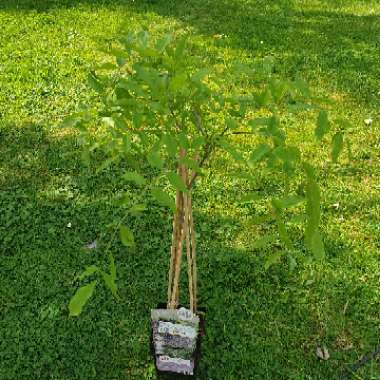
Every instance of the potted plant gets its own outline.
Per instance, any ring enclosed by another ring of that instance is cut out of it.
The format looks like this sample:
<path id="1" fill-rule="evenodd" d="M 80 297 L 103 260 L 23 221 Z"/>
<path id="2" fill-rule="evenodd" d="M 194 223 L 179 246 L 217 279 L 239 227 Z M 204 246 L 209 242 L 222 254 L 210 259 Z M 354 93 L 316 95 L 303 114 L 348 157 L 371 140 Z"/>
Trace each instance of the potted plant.
<path id="1" fill-rule="evenodd" d="M 145 186 L 144 165 L 149 164 L 157 176 L 175 189 L 175 199 L 162 187 L 152 186 L 151 193 L 158 203 L 171 209 L 174 213 L 166 308 L 152 311 L 153 342 L 158 370 L 194 374 L 194 358 L 200 325 L 197 300 L 197 273 L 195 227 L 192 198 L 198 177 L 204 174 L 205 165 L 212 165 L 216 152 L 225 152 L 240 168 L 239 173 L 234 175 L 248 181 L 253 178 L 258 165 L 264 165 L 270 170 L 281 173 L 285 179 L 282 194 L 275 194 L 271 202 L 271 211 L 278 227 L 278 233 L 285 250 L 292 250 L 292 242 L 288 235 L 284 216 L 288 208 L 306 203 L 305 244 L 318 259 L 324 256 L 323 240 L 319 231 L 320 213 L 320 199 L 319 190 L 312 165 L 303 158 L 300 147 L 289 144 L 279 116 L 284 110 L 318 112 L 316 135 L 321 140 L 329 131 L 331 125 L 326 112 L 314 105 L 308 87 L 302 80 L 282 81 L 272 73 L 270 61 L 264 62 L 263 69 L 268 80 L 253 93 L 247 94 L 229 90 L 224 77 L 226 70 L 206 63 L 185 37 L 174 37 L 170 34 L 154 39 L 145 30 L 121 38 L 117 46 L 112 46 L 108 51 L 116 62 L 108 62 L 89 75 L 89 84 L 97 93 L 97 106 L 71 116 L 65 122 L 79 126 L 84 134 L 95 125 L 105 133 L 96 147 L 105 147 L 110 157 L 106 163 L 122 159 L 127 160 L 133 170 L 123 173 L 124 178 L 138 186 Z M 71 315 L 78 315 L 92 294 L 98 281 L 97 279 L 77 290 L 69 305 Z M 187 258 L 189 285 L 189 309 L 178 309 L 180 292 L 179 283 L 183 250 Z M 93 266 L 87 268 L 80 279 L 99 273 L 114 295 L 117 291 L 115 263 L 111 252 L 109 274 Z M 336 160 L 343 147 L 343 134 L 338 131 L 333 137 L 333 159 Z M 304 193 L 293 192 L 291 186 L 292 179 L 301 173 L 306 181 Z M 128 246 L 134 245 L 133 233 L 123 224 L 120 228 L 121 241 Z M 237 147 L 236 135 L 253 135 L 256 144 L 252 149 L 251 144 Z M 253 69 L 241 66 L 234 68 L 234 73 L 242 76 L 254 74 Z M 170 352 L 174 359 L 188 360 L 186 362 L 177 360 L 177 366 L 170 364 Z M 181 341 L 171 344 L 169 339 Z M 248 193 L 246 198 L 252 197 L 253 193 Z"/>

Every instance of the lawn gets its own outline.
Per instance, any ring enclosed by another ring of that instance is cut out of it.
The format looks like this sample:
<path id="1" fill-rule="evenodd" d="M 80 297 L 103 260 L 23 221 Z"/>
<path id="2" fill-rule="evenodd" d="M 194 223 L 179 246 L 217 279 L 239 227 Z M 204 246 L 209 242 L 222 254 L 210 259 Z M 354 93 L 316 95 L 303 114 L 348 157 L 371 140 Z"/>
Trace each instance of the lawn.
<path id="1" fill-rule="evenodd" d="M 90 167 L 81 160 L 81 142 L 75 130 L 61 127 L 62 119 L 92 98 L 86 83 L 87 72 L 106 59 L 100 48 L 111 42 L 120 31 L 148 28 L 153 34 L 168 30 L 192 32 L 191 39 L 208 62 L 228 67 L 240 62 L 250 65 L 265 57 L 274 57 L 276 72 L 284 78 L 304 77 L 317 95 L 330 97 L 329 111 L 332 118 L 348 117 L 353 127 L 349 134 L 352 158 L 345 151 L 338 165 L 331 164 L 328 146 L 317 156 L 312 136 L 313 122 L 312 118 L 284 115 L 285 121 L 298 125 L 290 134 L 293 141 L 302 141 L 305 154 L 311 156 L 318 167 L 322 194 L 323 226 L 327 257 L 322 263 L 304 260 L 301 253 L 296 262 L 286 259 L 265 271 L 264 262 L 271 249 L 255 244 L 271 226 L 270 222 L 256 223 L 263 210 L 262 204 L 241 206 L 235 200 L 243 190 L 238 183 L 226 176 L 227 160 L 220 156 L 217 167 L 199 181 L 195 206 L 198 240 L 200 305 L 207 309 L 207 329 L 203 344 L 200 378 L 205 380 L 266 379 L 318 380 L 339 379 L 342 371 L 379 346 L 380 328 L 380 64 L 380 3 L 376 0 L 147 0 L 2 0 L 0 4 L 0 289 L 0 380 L 37 379 L 156 379 L 149 346 L 150 332 L 149 321 L 150 309 L 166 299 L 166 276 L 170 251 L 171 214 L 151 201 L 148 212 L 128 219 L 128 224 L 135 233 L 137 248 L 132 252 L 113 239 L 115 222 L 126 214 L 114 199 L 126 192 L 136 204 L 147 197 L 146 192 L 137 193 L 119 177 L 126 163 L 100 171 L 95 170 L 105 158 L 98 154 Z M 79 318 L 69 318 L 67 305 L 78 284 L 75 278 L 87 265 L 108 263 L 104 251 L 109 244 L 117 262 L 120 301 L 113 299 L 107 290 L 99 288 Z M 380 380 L 380 361 L 378 357 L 356 371 L 352 379 Z M 257 173 L 264 192 L 273 187 L 278 179 Z M 316 357 L 316 347 L 328 347 L 330 358 L 324 362 Z M 251 85 L 236 79 L 231 72 L 230 85 L 252 90 Z M 84 246 L 95 239 L 100 241 L 96 250 L 88 250 Z M 374 121 L 368 125 L 363 121 L 369 118 Z"/>

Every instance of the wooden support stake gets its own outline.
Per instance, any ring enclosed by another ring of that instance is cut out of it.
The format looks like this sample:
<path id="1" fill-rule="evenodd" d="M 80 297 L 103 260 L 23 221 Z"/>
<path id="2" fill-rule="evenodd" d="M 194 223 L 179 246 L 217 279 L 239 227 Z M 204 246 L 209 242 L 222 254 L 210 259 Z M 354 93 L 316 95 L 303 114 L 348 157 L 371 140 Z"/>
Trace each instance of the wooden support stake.
<path id="1" fill-rule="evenodd" d="M 170 304 L 171 308 L 175 308 L 178 306 L 179 294 L 179 285 L 181 266 L 182 255 L 183 245 L 184 240 L 186 237 L 188 226 L 188 222 L 185 217 L 186 209 L 185 211 L 186 205 L 185 199 L 186 195 L 181 191 L 183 200 L 182 204 L 181 217 L 181 230 L 177 248 L 174 274 L 172 295 Z M 187 173 L 186 169 L 182 167 L 182 177 L 185 183 L 187 183 Z"/>
<path id="2" fill-rule="evenodd" d="M 174 217 L 172 238 L 171 255 L 169 272 L 168 297 L 167 308 L 172 309 L 177 308 L 179 300 L 179 287 L 183 246 L 186 241 L 186 248 L 188 267 L 189 291 L 190 308 L 193 313 L 197 308 L 197 282 L 195 234 L 192 209 L 191 190 L 192 183 L 191 182 L 194 176 L 185 166 L 180 164 L 178 168 L 178 172 L 188 189 L 188 192 L 177 191 L 176 196 L 176 211 Z M 183 158 L 186 154 L 185 150 L 181 149 L 179 158 Z"/>
<path id="3" fill-rule="evenodd" d="M 171 254 L 170 265 L 168 283 L 168 303 L 167 307 L 172 308 L 170 304 L 172 295 L 174 273 L 176 262 L 177 257 L 176 257 L 178 245 L 178 241 L 180 237 L 181 221 L 181 216 L 183 200 L 182 194 L 177 190 L 176 197 L 176 210 L 173 221 L 173 230 L 172 237 Z"/>
<path id="4" fill-rule="evenodd" d="M 191 234 L 190 227 L 190 209 L 191 205 L 190 200 L 190 195 L 186 194 L 184 200 L 185 198 L 185 217 L 187 221 L 186 245 L 187 260 L 188 268 L 188 275 L 189 297 L 190 309 L 193 313 L 194 311 L 194 299 L 193 280 L 192 276 L 193 272 L 193 264 L 191 250 L 191 240 L 190 232 Z"/>
<path id="5" fill-rule="evenodd" d="M 170 265 L 168 279 L 168 294 L 167 307 L 170 309 L 174 309 L 176 305 L 173 298 L 174 294 L 172 293 L 178 293 L 178 290 L 175 291 L 176 287 L 176 281 L 179 281 L 175 277 L 179 277 L 178 268 L 180 269 L 181 258 L 182 254 L 182 250 L 184 214 L 183 210 L 184 204 L 184 196 L 183 192 L 177 190 L 176 195 L 176 209 L 173 222 L 173 230 L 172 237 L 171 254 Z M 183 158 L 186 154 L 186 151 L 181 147 L 179 154 L 179 159 Z M 183 176 L 183 165 L 179 165 L 177 171 L 178 175 Z"/>
<path id="6" fill-rule="evenodd" d="M 197 308 L 197 275 L 196 252 L 196 239 L 194 226 L 193 215 L 192 200 L 190 194 L 189 199 L 189 205 L 188 203 L 189 211 L 189 230 L 191 238 L 191 269 L 192 273 L 191 278 L 192 278 L 193 300 L 193 304 L 194 312 L 196 312 Z M 189 280 L 190 282 L 190 277 Z"/>

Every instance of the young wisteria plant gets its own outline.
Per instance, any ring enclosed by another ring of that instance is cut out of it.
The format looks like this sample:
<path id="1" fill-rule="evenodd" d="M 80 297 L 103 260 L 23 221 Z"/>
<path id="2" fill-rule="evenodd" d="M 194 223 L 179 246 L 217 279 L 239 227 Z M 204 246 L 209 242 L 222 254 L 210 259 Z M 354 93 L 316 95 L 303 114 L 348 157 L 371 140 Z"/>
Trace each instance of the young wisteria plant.
<path id="1" fill-rule="evenodd" d="M 326 112 L 312 105 L 312 100 L 308 87 L 302 80 L 282 81 L 268 73 L 267 83 L 251 94 L 232 93 L 225 88 L 224 73 L 219 67 L 206 67 L 202 59 L 184 37 L 168 35 L 154 39 L 145 30 L 122 38 L 117 47 L 108 50 L 115 62 L 102 65 L 97 71 L 89 74 L 89 84 L 97 93 L 96 105 L 69 117 L 66 122 L 78 126 L 83 133 L 91 135 L 95 127 L 102 131 L 102 138 L 96 142 L 96 147 L 105 150 L 109 157 L 104 166 L 115 161 L 124 160 L 134 169 L 120 174 L 137 186 L 145 186 L 146 180 L 144 168 L 149 164 L 160 179 L 159 183 L 170 184 L 176 191 L 175 199 L 161 187 L 152 187 L 151 193 L 158 203 L 171 209 L 174 213 L 167 302 L 168 308 L 174 309 L 178 306 L 179 294 L 179 285 L 182 251 L 186 248 L 189 271 L 190 307 L 193 312 L 197 307 L 197 282 L 195 237 L 192 204 L 194 186 L 199 176 L 204 174 L 205 165 L 212 165 L 218 151 L 227 153 L 239 168 L 244 178 L 253 178 L 258 163 L 275 173 L 282 173 L 285 179 L 281 196 L 275 195 L 270 204 L 278 227 L 278 231 L 284 250 L 291 249 L 292 243 L 287 231 L 284 215 L 287 209 L 306 201 L 305 245 L 318 259 L 324 256 L 323 240 L 319 229 L 320 219 L 320 194 L 312 164 L 303 158 L 300 147 L 289 144 L 279 115 L 289 107 L 319 112 L 315 133 L 320 140 L 330 131 L 330 124 Z M 77 291 L 70 303 L 70 315 L 78 315 L 92 294 L 97 282 L 95 280 Z M 116 294 L 116 266 L 110 253 L 110 273 L 105 273 L 94 266 L 87 268 L 80 279 L 100 273 L 106 285 Z M 302 173 L 306 184 L 304 194 L 294 194 L 291 190 L 291 180 Z M 122 243 L 131 247 L 134 243 L 133 233 L 123 224 L 119 229 Z M 339 132 L 333 136 L 333 159 L 335 160 L 342 149 L 343 135 Z M 256 145 L 246 144 L 236 149 L 236 135 L 249 134 Z"/>

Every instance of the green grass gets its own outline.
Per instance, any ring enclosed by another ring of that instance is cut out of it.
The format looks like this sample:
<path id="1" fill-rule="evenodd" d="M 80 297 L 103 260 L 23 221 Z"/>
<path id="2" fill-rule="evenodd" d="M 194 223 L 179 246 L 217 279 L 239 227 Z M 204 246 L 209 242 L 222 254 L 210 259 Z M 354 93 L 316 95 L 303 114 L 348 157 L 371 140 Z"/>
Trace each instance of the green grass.
<path id="1" fill-rule="evenodd" d="M 200 378 L 205 380 L 260 379 L 338 379 L 340 372 L 379 344 L 380 328 L 379 250 L 380 246 L 380 123 L 380 5 L 378 1 L 276 0 L 209 0 L 145 1 L 3 0 L 0 5 L 0 308 L 0 379 L 155 379 L 149 348 L 149 310 L 165 299 L 171 223 L 168 212 L 150 203 L 148 213 L 127 221 L 136 234 L 137 248 L 131 253 L 117 241 L 111 244 L 118 264 L 118 279 L 121 301 L 115 301 L 100 287 L 79 318 L 69 318 L 67 304 L 77 285 L 74 278 L 87 265 L 106 262 L 103 252 L 113 233 L 112 222 L 123 216 L 124 211 L 115 204 L 114 197 L 127 190 L 136 203 L 145 198 L 144 192 L 137 194 L 118 177 L 118 166 L 99 173 L 81 163 L 79 142 L 74 131 L 58 127 L 62 118 L 90 99 L 85 80 L 88 70 L 104 59 L 98 48 L 110 41 L 120 28 L 134 29 L 144 26 L 154 30 L 191 30 L 193 41 L 211 62 L 226 66 L 238 61 L 249 63 L 261 57 L 272 56 L 276 59 L 276 71 L 288 79 L 299 74 L 310 82 L 316 93 L 330 96 L 336 103 L 329 109 L 333 117 L 347 116 L 355 127 L 350 136 L 354 159 L 348 160 L 346 153 L 338 166 L 329 163 L 327 147 L 315 161 L 321 167 L 320 178 L 323 195 L 323 228 L 328 257 L 323 264 L 300 264 L 292 271 L 287 260 L 265 271 L 263 263 L 267 251 L 253 248 L 253 244 L 271 225 L 254 225 L 253 218 L 264 211 L 262 205 L 239 207 L 235 200 L 242 188 L 225 177 L 222 157 L 212 174 L 199 181 L 195 207 L 197 225 L 201 305 L 207 308 L 207 332 L 204 340 Z M 297 120 L 298 126 L 291 138 L 304 141 L 305 154 L 314 155 L 310 120 Z M 359 370 L 353 378 L 380 380 L 380 363 L 378 358 Z M 320 344 L 328 347 L 331 358 L 324 362 L 316 359 L 315 350 Z M 82 246 L 101 235 L 97 251 L 86 251 Z M 263 178 L 259 172 L 258 179 L 262 186 L 274 186 L 278 178 Z M 369 116 L 375 121 L 369 127 L 363 123 Z"/>

